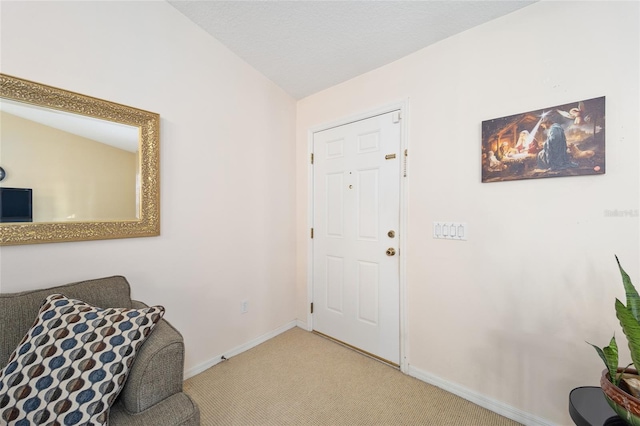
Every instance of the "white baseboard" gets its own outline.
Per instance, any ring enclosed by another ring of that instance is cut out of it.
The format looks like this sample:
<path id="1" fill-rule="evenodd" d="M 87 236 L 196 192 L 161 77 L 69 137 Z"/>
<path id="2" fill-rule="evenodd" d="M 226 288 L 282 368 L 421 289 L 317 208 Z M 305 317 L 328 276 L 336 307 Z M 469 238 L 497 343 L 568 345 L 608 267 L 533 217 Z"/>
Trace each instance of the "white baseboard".
<path id="1" fill-rule="evenodd" d="M 221 362 L 223 356 L 228 359 L 232 357 L 248 350 L 276 336 L 297 326 L 299 322 L 294 320 L 272 331 L 258 337 L 246 343 L 236 347 L 219 355 L 215 356 L 209 360 L 185 371 L 184 376 L 185 380 L 196 375 Z"/>
<path id="2" fill-rule="evenodd" d="M 306 331 L 312 331 L 307 324 L 307 323 L 301 320 L 296 320 L 296 326 Z"/>
<path id="3" fill-rule="evenodd" d="M 410 365 L 407 374 L 413 377 L 451 393 L 498 414 L 527 426 L 554 426 L 554 423 L 503 403 L 471 390 L 452 382 L 450 382 L 438 377 L 420 370 Z"/>

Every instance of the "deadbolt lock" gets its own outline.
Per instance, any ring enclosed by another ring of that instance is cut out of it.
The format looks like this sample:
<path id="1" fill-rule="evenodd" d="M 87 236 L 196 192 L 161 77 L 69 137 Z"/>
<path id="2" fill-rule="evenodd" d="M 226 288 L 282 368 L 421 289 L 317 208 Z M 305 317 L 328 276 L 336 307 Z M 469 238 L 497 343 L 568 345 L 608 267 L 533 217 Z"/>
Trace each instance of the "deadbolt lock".
<path id="1" fill-rule="evenodd" d="M 395 231 L 391 230 L 387 232 L 389 233 L 387 234 L 389 238 L 394 238 L 395 236 Z"/>
<path id="2" fill-rule="evenodd" d="M 386 255 L 389 256 L 394 256 L 396 254 L 396 250 L 393 248 L 388 248 L 386 252 Z"/>

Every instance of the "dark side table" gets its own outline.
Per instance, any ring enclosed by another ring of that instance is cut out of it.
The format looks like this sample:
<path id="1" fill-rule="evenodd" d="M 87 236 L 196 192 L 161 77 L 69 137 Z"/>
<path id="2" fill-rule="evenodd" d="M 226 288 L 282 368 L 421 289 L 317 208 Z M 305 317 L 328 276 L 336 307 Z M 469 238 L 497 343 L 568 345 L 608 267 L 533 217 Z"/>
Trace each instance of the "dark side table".
<path id="1" fill-rule="evenodd" d="M 627 426 L 627 423 L 622 420 L 613 410 L 608 404 L 600 387 L 589 386 L 575 388 L 571 391 L 569 397 L 569 412 L 572 419 L 577 426 Z"/>

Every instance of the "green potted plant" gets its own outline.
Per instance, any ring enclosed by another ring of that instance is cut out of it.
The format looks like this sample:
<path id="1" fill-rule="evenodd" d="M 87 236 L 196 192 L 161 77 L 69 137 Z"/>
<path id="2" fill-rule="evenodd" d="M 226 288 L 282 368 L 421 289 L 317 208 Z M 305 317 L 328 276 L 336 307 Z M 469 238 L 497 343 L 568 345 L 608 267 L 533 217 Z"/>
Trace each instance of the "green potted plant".
<path id="1" fill-rule="evenodd" d="M 592 344 L 607 368 L 603 371 L 600 383 L 608 403 L 616 412 L 620 416 L 630 424 L 640 426 L 640 377 L 638 373 L 640 365 L 640 296 L 631 281 L 629 275 L 625 272 L 616 255 L 616 261 L 620 270 L 626 295 L 626 305 L 616 298 L 615 305 L 616 315 L 628 342 L 632 363 L 621 369 L 618 364 L 618 348 L 614 334 L 608 346 L 601 348 Z M 635 370 L 629 369 L 633 365 Z"/>

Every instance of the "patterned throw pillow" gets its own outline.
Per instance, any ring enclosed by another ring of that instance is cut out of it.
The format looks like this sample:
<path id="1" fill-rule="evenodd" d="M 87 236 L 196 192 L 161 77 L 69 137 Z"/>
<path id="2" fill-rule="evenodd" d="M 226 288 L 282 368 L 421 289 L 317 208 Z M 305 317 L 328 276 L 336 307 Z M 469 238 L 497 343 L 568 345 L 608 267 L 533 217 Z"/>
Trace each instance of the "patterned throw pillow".
<path id="1" fill-rule="evenodd" d="M 113 308 L 101 309 L 57 293 L 46 298 L 33 325 L 11 356 L 8 365 L 0 371 L 0 423 L 18 426 L 34 425 L 103 425 L 107 423 L 109 410 L 124 384 L 138 349 L 164 314 L 164 308 L 160 306 L 138 309 Z"/>

